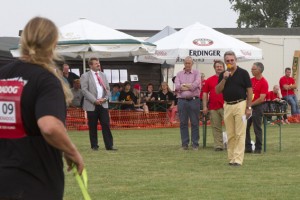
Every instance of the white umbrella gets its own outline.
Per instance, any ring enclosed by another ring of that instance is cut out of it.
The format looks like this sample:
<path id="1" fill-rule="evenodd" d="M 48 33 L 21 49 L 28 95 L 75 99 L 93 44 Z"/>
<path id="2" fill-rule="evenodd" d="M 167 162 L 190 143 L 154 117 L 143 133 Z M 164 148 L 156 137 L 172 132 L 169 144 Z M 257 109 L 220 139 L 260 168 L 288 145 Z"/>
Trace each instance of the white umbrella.
<path id="1" fill-rule="evenodd" d="M 80 56 L 84 59 L 87 57 L 95 56 L 101 58 L 126 57 L 141 55 L 153 54 L 155 52 L 156 46 L 153 44 L 134 37 L 130 35 L 124 33 L 99 24 L 93 22 L 86 19 L 79 19 L 79 20 L 61 27 L 59 28 L 61 35 L 57 48 L 58 52 L 63 55 L 74 57 L 76 56 Z M 84 70 L 85 72 L 85 65 Z"/>
<path id="2" fill-rule="evenodd" d="M 80 56 L 83 60 L 83 69 L 85 72 L 85 58 L 92 57 L 105 58 L 109 58 L 120 57 L 118 58 L 127 57 L 141 55 L 147 55 L 155 53 L 156 45 L 146 42 L 140 39 L 124 33 L 99 24 L 93 22 L 86 19 L 79 19 L 79 20 L 61 27 L 59 29 L 60 33 L 60 37 L 58 42 L 57 49 L 58 53 L 62 55 L 72 57 L 76 57 Z M 12 49 L 11 52 L 15 58 L 20 56 L 19 49 Z"/>
<path id="3" fill-rule="evenodd" d="M 141 62 L 147 62 L 147 57 L 149 62 L 156 63 L 162 63 L 165 61 L 169 64 L 173 64 L 178 62 L 182 62 L 185 57 L 190 56 L 198 62 L 196 63 L 211 63 L 215 60 L 219 60 L 223 59 L 223 56 L 226 51 L 231 50 L 235 52 L 237 56 L 239 61 L 257 59 L 262 59 L 262 50 L 232 37 L 219 32 L 209 27 L 203 25 L 199 23 L 195 23 L 171 35 L 154 42 L 157 46 L 155 53 L 155 55 L 149 56 L 143 56 L 142 59 L 137 58 L 136 61 Z"/>

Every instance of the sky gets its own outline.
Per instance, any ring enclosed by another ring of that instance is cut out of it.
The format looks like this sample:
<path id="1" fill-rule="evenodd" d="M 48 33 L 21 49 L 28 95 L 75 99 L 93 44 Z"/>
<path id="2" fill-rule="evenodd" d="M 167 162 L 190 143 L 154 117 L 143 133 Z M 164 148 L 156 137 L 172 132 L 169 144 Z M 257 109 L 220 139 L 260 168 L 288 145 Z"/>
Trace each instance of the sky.
<path id="1" fill-rule="evenodd" d="M 81 18 L 85 18 L 91 21 L 116 29 L 158 30 L 162 30 L 165 26 L 170 26 L 174 28 L 183 28 L 196 22 L 200 23 L 213 28 L 237 28 L 236 21 L 239 15 L 231 9 L 231 5 L 228 0 L 49 0 L 45 1 L 37 0 L 5 0 L 1 2 L 0 19 L 0 36 L 18 36 L 18 32 L 23 29 L 27 22 L 32 18 L 36 16 L 40 16 L 49 18 L 59 27 L 75 21 Z"/>

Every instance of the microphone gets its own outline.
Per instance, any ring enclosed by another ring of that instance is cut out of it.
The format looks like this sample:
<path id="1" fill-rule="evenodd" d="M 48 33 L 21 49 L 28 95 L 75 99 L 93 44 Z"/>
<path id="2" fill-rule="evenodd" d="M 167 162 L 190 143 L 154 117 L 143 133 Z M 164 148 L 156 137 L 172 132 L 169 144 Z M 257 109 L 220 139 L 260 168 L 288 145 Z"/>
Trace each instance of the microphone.
<path id="1" fill-rule="evenodd" d="M 227 71 L 230 71 L 233 66 L 230 64 L 225 65 L 227 66 Z"/>
<path id="2" fill-rule="evenodd" d="M 232 65 L 230 64 L 225 65 L 227 66 L 227 67 L 226 71 L 229 72 L 229 76 L 227 78 L 230 76 L 231 76 L 231 71 Z M 226 72 L 225 71 L 225 73 L 226 73 Z M 223 74 L 223 76 L 224 76 L 224 75 Z"/>

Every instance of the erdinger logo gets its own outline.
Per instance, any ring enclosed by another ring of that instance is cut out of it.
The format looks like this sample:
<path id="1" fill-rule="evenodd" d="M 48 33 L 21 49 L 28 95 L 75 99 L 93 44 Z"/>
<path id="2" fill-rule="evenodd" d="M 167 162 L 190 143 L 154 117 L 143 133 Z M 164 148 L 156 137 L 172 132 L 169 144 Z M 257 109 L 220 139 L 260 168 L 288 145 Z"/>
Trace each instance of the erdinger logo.
<path id="1" fill-rule="evenodd" d="M 214 42 L 212 40 L 203 38 L 201 38 L 193 40 L 193 44 L 197 45 L 198 46 L 209 46 L 213 44 Z"/>
<path id="2" fill-rule="evenodd" d="M 0 95 L 1 93 L 8 94 L 17 94 L 18 90 L 19 87 L 17 86 L 0 86 Z"/>

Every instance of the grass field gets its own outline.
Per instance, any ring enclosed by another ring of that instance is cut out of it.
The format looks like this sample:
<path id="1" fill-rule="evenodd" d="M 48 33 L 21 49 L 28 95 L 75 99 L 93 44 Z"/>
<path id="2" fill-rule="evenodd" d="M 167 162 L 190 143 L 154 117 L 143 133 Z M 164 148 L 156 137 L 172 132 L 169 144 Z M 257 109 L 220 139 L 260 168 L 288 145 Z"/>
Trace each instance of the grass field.
<path id="1" fill-rule="evenodd" d="M 109 152 L 104 150 L 102 136 L 99 137 L 100 151 L 90 151 L 88 132 L 69 132 L 70 136 L 81 152 L 84 158 L 89 178 L 89 194 L 93 200 L 158 200 L 183 199 L 195 200 L 202 199 L 217 200 L 221 199 L 228 200 L 252 199 L 259 200 L 268 199 L 272 200 L 291 199 L 300 199 L 300 168 L 299 131 L 300 125 L 290 125 L 282 126 L 282 151 L 279 153 L 278 134 L 278 126 L 268 126 L 267 152 L 260 155 L 246 153 L 243 167 L 232 167 L 228 165 L 227 152 L 213 152 L 213 142 L 210 127 L 208 127 L 207 147 L 198 151 L 190 150 L 186 151 L 180 150 L 180 137 L 178 128 L 171 129 L 135 130 L 113 130 L 115 145 L 119 150 L 116 152 Z M 66 173 L 65 200 L 72 200 L 83 199 L 80 190 L 72 173 Z M 200 144 L 202 146 L 202 128 L 201 130 Z"/>

